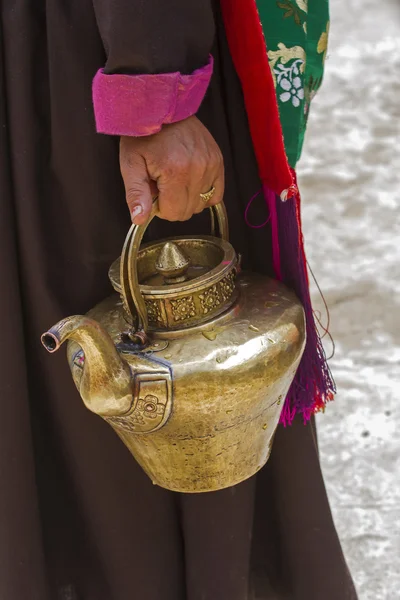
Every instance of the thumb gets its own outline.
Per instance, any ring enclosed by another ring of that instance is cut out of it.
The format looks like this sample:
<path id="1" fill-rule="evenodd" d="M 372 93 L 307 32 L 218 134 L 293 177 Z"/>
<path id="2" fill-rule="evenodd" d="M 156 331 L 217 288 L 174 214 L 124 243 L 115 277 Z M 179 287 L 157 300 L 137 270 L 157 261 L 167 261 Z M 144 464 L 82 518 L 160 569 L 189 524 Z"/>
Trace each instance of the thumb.
<path id="1" fill-rule="evenodd" d="M 137 225 L 145 223 L 152 209 L 152 198 L 151 185 L 144 158 L 139 154 L 131 152 L 129 156 L 125 156 L 121 148 L 120 159 L 120 167 L 125 187 L 126 199 L 131 216 L 132 222 Z"/>

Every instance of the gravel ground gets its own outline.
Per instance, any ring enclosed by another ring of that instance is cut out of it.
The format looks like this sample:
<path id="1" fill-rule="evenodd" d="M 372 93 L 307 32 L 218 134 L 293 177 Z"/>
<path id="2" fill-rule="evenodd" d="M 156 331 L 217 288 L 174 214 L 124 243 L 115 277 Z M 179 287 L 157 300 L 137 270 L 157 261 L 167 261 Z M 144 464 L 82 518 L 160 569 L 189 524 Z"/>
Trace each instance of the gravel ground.
<path id="1" fill-rule="evenodd" d="M 330 308 L 331 320 L 330 330 L 336 342 L 336 351 L 331 363 L 338 387 L 338 397 L 318 419 L 323 468 L 335 518 L 347 558 L 362 600 L 394 600 L 400 597 L 400 237 L 400 164 L 398 147 L 400 140 L 400 3 L 395 0 L 336 0 L 331 2 L 331 36 L 325 83 L 314 102 L 304 154 L 299 167 L 299 175 L 303 198 L 303 215 L 308 258 Z M 313 293 L 315 307 L 325 314 L 317 289 Z M 326 341 L 327 354 L 331 352 L 331 343 Z"/>

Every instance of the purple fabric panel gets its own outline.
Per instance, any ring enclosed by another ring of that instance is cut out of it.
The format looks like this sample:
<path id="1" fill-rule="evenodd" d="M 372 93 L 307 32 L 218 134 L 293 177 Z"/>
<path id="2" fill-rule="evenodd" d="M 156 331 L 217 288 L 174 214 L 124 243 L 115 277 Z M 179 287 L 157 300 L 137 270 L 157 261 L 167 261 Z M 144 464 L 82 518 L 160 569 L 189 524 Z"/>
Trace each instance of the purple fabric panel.
<path id="1" fill-rule="evenodd" d="M 183 75 L 178 72 L 174 73 L 150 75 L 123 75 L 117 74 L 107 75 L 100 69 L 93 80 L 93 100 L 97 132 L 110 135 L 141 136 L 147 136 L 158 132 L 164 124 L 178 122 L 196 113 L 204 97 L 212 75 L 213 67 L 213 59 L 211 55 L 208 64 L 189 75 Z"/>

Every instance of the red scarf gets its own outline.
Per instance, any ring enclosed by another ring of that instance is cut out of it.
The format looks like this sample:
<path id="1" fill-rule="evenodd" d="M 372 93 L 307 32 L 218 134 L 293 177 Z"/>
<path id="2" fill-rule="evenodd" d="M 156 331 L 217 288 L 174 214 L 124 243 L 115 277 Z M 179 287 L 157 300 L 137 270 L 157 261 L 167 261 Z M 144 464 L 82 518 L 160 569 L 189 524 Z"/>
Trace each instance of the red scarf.
<path id="1" fill-rule="evenodd" d="M 329 370 L 319 334 L 316 327 L 310 298 L 307 265 L 305 254 L 301 223 L 300 200 L 295 173 L 290 167 L 286 156 L 280 119 L 273 80 L 269 65 L 266 44 L 255 0 L 220 0 L 228 42 L 233 62 L 242 86 L 251 135 L 264 192 L 269 207 L 272 232 L 273 261 L 276 277 L 294 290 L 303 304 L 306 316 L 307 343 L 301 362 L 282 411 L 281 422 L 290 425 L 296 414 L 301 414 L 306 422 L 314 412 L 324 408 L 327 401 L 332 399 L 335 392 L 335 385 Z"/>

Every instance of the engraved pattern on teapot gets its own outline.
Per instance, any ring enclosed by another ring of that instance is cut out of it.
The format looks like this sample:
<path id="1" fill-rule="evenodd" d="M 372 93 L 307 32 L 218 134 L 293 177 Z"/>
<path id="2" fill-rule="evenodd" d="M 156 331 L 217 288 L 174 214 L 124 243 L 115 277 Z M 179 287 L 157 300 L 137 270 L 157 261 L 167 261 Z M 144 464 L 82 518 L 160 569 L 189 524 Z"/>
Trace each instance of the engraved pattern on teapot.
<path id="1" fill-rule="evenodd" d="M 148 316 L 149 322 L 155 324 L 159 323 L 163 323 L 164 320 L 163 320 L 160 308 L 160 302 L 155 300 L 146 300 L 145 302 Z"/>
<path id="2" fill-rule="evenodd" d="M 106 419 L 109 424 L 132 433 L 149 433 L 157 428 L 162 422 L 164 418 L 167 406 L 160 402 L 157 396 L 149 394 L 138 401 L 136 409 L 129 415 L 125 417 L 109 417 Z"/>
<path id="3" fill-rule="evenodd" d="M 126 415 L 109 416 L 104 419 L 117 429 L 136 434 L 143 434 L 150 433 L 157 430 L 165 424 L 171 415 L 173 402 L 172 381 L 172 374 L 169 367 L 152 359 L 148 358 L 148 365 L 151 370 L 145 373 L 137 373 L 135 377 L 135 382 L 134 386 L 135 392 L 131 410 Z"/>
<path id="4" fill-rule="evenodd" d="M 179 299 L 170 301 L 173 316 L 175 321 L 180 321 L 189 319 L 196 316 L 196 308 L 193 300 L 193 296 L 187 296 Z"/>

